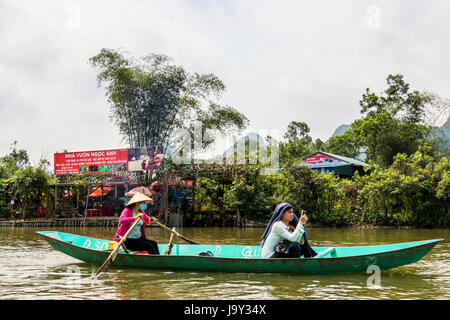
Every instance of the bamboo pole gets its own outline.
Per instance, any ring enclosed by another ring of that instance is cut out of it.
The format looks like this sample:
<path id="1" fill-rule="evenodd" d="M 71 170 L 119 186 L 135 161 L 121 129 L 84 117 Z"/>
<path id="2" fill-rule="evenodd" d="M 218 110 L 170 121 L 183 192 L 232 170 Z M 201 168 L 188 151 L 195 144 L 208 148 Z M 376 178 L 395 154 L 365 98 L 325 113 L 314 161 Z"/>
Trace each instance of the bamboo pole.
<path id="1" fill-rule="evenodd" d="M 163 224 L 162 224 L 155 220 L 152 220 L 152 223 L 154 223 L 166 230 L 173 233 L 174 234 L 187 242 L 191 243 L 192 244 L 199 244 L 199 243 L 189 239 L 178 233 L 178 232 L 171 229 Z"/>
<path id="2" fill-rule="evenodd" d="M 55 182 L 55 207 L 52 217 L 53 218 L 55 217 L 57 205 L 57 185 Z"/>
<path id="3" fill-rule="evenodd" d="M 128 236 L 138 223 L 141 218 L 139 217 L 133 224 L 121 239 L 114 250 L 111 253 L 102 265 L 98 270 L 95 275 L 96 276 L 102 272 L 105 272 L 110 265 L 115 259 L 118 253 L 120 248 L 124 243 Z"/>
<path id="4" fill-rule="evenodd" d="M 172 230 L 173 232 L 171 234 L 167 249 L 166 248 L 165 255 L 170 255 L 173 247 L 173 240 L 175 232 L 175 227 L 173 227 Z"/>
<path id="5" fill-rule="evenodd" d="M 84 226 L 86 226 L 87 211 L 88 209 L 89 193 L 90 188 L 88 184 L 87 191 L 86 202 L 85 209 L 84 222 Z"/>

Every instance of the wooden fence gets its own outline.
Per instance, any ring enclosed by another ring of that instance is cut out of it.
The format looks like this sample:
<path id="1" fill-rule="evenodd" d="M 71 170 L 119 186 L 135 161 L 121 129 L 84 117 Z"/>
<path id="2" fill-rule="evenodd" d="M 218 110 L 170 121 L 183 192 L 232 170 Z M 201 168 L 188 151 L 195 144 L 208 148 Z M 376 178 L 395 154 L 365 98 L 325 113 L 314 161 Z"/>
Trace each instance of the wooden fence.
<path id="1" fill-rule="evenodd" d="M 43 228 L 52 227 L 117 227 L 119 219 L 118 217 L 90 217 L 84 218 L 65 218 L 43 219 L 36 219 L 14 220 L 8 220 L 0 221 L 0 227 L 45 227 Z"/>

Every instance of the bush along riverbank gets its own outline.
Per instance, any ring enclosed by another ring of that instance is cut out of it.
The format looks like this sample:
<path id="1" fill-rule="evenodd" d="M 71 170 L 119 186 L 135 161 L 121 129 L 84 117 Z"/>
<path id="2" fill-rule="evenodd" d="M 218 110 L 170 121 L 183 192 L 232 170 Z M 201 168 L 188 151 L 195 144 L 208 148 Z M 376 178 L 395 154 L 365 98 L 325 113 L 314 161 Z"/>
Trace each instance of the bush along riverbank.
<path id="1" fill-rule="evenodd" d="M 248 166 L 225 180 L 222 176 L 198 177 L 195 189 L 195 212 L 192 206 L 186 210 L 178 209 L 188 221 L 183 226 L 196 226 L 197 211 L 213 212 L 217 219 L 210 219 L 205 214 L 201 220 L 201 226 L 230 226 L 234 225 L 245 226 L 264 224 L 268 221 L 276 205 L 281 202 L 290 202 L 297 212 L 304 208 L 312 226 L 381 226 L 446 227 L 450 225 L 449 203 L 450 185 L 449 162 L 447 157 L 436 157 L 421 148 L 412 155 L 396 154 L 392 165 L 386 168 L 371 163 L 364 175 L 355 174 L 352 179 L 343 179 L 334 174 L 316 171 L 304 166 L 287 166 L 276 174 L 262 175 L 259 166 Z M 37 218 L 37 209 L 43 205 L 52 208 L 52 203 L 45 203 L 52 199 L 52 177 L 40 168 L 23 168 L 15 171 L 10 178 L 0 179 L 0 211 L 4 220 L 29 219 Z M 15 206 L 16 212 L 12 214 L 8 204 L 11 199 L 16 199 Z M 219 223 L 215 220 L 228 222 L 225 224 Z"/>
<path id="2" fill-rule="evenodd" d="M 286 201 L 294 205 L 296 211 L 305 209 L 312 225 L 333 226 L 401 226 L 424 227 L 446 227 L 450 226 L 449 202 L 450 186 L 449 163 L 447 157 L 435 158 L 421 149 L 410 156 L 399 154 L 395 157 L 393 164 L 387 168 L 371 164 L 364 176 L 356 175 L 351 179 L 343 179 L 333 174 L 315 171 L 303 166 L 288 166 L 280 173 L 268 176 L 261 175 L 256 168 L 247 168 L 245 175 L 234 179 L 230 188 L 225 191 L 224 203 L 238 208 L 248 218 L 267 222 L 277 203 Z"/>
<path id="3" fill-rule="evenodd" d="M 212 167 L 188 164 L 186 172 L 174 165 L 169 157 L 164 157 L 163 165 L 151 175 L 164 183 L 165 198 L 154 211 L 159 217 L 169 221 L 167 213 L 182 212 L 186 221 L 185 226 L 201 226 L 250 225 L 250 221 L 267 223 L 278 203 L 290 202 L 298 213 L 304 208 L 312 225 L 333 226 L 381 226 L 448 227 L 450 223 L 449 205 L 450 179 L 448 158 L 450 154 L 448 132 L 450 117 L 445 111 L 449 103 L 438 95 L 425 91 L 413 90 L 401 74 L 389 74 L 386 79 L 387 89 L 379 93 L 366 89 L 359 102 L 361 117 L 353 121 L 343 133 L 335 134 L 324 142 L 309 135 L 310 129 L 305 122 L 291 121 L 282 140 L 267 136 L 267 157 L 271 158 L 273 145 L 279 144 L 279 165 L 282 169 L 273 174 L 262 175 L 260 165 L 249 165 L 249 157 L 260 163 L 259 155 L 249 153 L 250 141 L 245 141 L 245 164 L 224 166 L 216 165 Z M 75 175 L 70 179 L 72 187 L 55 189 L 58 179 L 48 173 L 49 160 L 43 159 L 34 167 L 30 165 L 27 151 L 17 149 L 17 142 L 13 142 L 10 153 L 0 158 L 0 219 L 26 219 L 36 217 L 57 217 L 60 197 L 70 199 L 76 210 L 69 210 L 71 216 L 84 215 L 87 207 L 85 200 L 92 184 L 83 180 L 86 175 Z M 369 162 L 363 174 L 356 172 L 352 178 L 343 178 L 331 173 L 319 172 L 297 164 L 318 150 Z M 245 116 L 233 109 L 227 108 L 214 113 L 217 118 L 207 118 L 208 125 L 220 123 L 226 128 L 236 127 L 245 128 Z M 178 207 L 174 198 L 169 200 L 168 183 L 169 178 L 193 181 L 190 197 L 184 196 Z M 434 114 L 447 118 L 443 127 L 435 127 L 436 118 Z M 108 58 L 103 51 L 95 59 L 102 68 L 102 58 Z M 144 142 L 129 140 L 130 145 L 145 147 Z M 145 136 L 141 141 L 154 141 L 155 136 Z M 98 185 L 108 185 L 104 178 Z M 115 204 L 116 214 L 120 212 L 119 205 Z M 142 130 L 138 130 L 135 135 L 141 137 Z M 147 172 L 145 186 L 150 183 Z M 54 197 L 56 192 L 61 192 L 61 196 Z M 167 90 L 173 92 L 170 85 Z M 102 175 L 93 174 L 96 178 Z"/>

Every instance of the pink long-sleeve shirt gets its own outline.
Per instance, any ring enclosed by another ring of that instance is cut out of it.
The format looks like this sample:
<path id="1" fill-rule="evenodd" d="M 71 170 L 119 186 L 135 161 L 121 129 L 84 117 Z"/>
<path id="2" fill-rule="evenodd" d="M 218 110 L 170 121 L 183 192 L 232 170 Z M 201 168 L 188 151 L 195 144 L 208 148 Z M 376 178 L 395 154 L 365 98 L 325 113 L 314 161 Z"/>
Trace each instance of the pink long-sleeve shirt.
<path id="1" fill-rule="evenodd" d="M 118 241 L 117 237 L 119 236 L 123 237 L 128 230 L 131 226 L 134 223 L 135 219 L 133 215 L 133 210 L 130 208 L 125 208 L 122 212 L 119 219 L 120 226 L 115 235 L 113 240 Z M 145 214 L 145 212 L 141 210 L 139 210 L 140 213 L 144 213 L 142 219 L 144 223 L 142 225 L 140 231 L 141 229 L 141 236 L 145 237 L 145 225 L 147 224 L 151 224 L 151 221 L 149 216 Z"/>

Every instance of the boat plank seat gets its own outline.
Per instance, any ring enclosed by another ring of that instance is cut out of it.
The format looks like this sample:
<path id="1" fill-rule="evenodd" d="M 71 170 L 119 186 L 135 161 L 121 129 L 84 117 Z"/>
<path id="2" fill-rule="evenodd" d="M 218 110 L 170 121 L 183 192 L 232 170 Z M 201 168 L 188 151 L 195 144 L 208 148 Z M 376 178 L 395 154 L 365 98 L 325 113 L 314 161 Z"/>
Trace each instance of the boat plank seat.
<path id="1" fill-rule="evenodd" d="M 336 253 L 336 249 L 335 247 L 331 247 L 327 249 L 318 253 L 319 254 L 314 257 L 315 258 L 322 258 L 328 255 L 330 255 L 330 256 L 334 253 Z"/>

